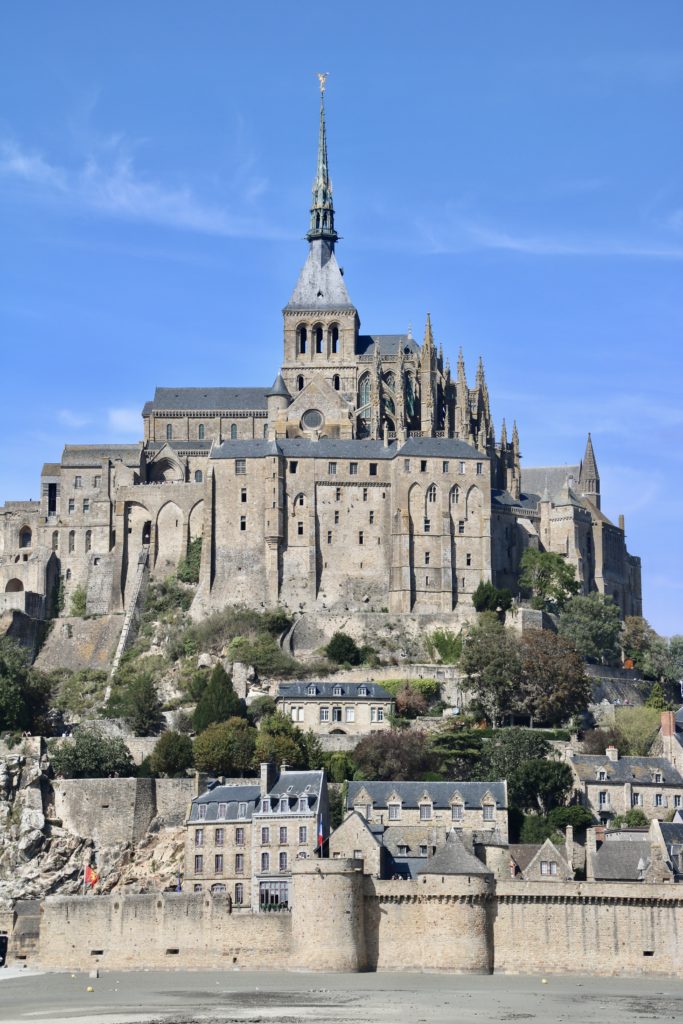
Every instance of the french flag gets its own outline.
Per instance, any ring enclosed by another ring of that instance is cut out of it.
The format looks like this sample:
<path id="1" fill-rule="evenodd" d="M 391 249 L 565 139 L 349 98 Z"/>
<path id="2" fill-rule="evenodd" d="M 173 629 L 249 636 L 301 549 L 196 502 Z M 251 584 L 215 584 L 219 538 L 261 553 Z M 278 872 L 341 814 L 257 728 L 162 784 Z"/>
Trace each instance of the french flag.
<path id="1" fill-rule="evenodd" d="M 318 820 L 317 845 L 321 854 L 322 852 L 322 848 L 324 844 L 324 839 L 323 824 L 322 815 L 320 812 Z"/>

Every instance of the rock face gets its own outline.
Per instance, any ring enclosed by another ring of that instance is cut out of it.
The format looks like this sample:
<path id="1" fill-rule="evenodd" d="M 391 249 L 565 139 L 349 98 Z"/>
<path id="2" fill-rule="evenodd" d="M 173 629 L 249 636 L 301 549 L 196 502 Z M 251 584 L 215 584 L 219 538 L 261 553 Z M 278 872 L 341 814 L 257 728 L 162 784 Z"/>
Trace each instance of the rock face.
<path id="1" fill-rule="evenodd" d="M 96 849 L 93 838 L 68 831 L 54 815 L 54 797 L 50 780 L 50 765 L 41 740 L 26 740 L 17 753 L 0 750 L 0 905 L 12 906 L 17 900 L 37 899 L 56 894 L 70 895 L 83 891 L 85 865 L 93 863 L 100 877 L 95 892 L 108 893 L 122 886 L 126 892 L 139 893 L 174 888 L 183 863 L 184 827 L 166 828 L 162 819 L 153 819 L 147 832 L 137 843 L 127 842 Z"/>

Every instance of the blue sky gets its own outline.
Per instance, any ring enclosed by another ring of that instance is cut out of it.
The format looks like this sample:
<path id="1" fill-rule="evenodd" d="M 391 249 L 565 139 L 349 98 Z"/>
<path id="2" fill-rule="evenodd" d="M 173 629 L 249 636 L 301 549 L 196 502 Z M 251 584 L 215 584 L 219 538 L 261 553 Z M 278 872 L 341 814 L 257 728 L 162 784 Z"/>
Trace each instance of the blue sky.
<path id="1" fill-rule="evenodd" d="M 527 465 L 576 463 L 592 430 L 608 516 L 625 513 L 629 547 L 643 558 L 645 614 L 661 633 L 683 632 L 683 553 L 680 491 L 683 478 L 683 132 L 683 6 L 678 0 L 552 3 L 529 0 L 431 3 L 235 3 L 219 0 L 100 4 L 72 0 L 67 4 L 5 4 L 0 12 L 0 337 L 2 356 L 0 501 L 38 496 L 41 462 L 58 460 L 63 443 L 137 440 L 142 432 L 139 412 L 156 385 L 270 384 L 281 359 L 281 313 L 304 259 L 309 197 L 315 164 L 318 70 L 330 71 L 327 94 L 330 159 L 347 286 L 367 332 L 422 331 L 427 309 L 452 364 L 462 344 L 470 377 L 483 354 L 496 422 L 517 418 Z"/>

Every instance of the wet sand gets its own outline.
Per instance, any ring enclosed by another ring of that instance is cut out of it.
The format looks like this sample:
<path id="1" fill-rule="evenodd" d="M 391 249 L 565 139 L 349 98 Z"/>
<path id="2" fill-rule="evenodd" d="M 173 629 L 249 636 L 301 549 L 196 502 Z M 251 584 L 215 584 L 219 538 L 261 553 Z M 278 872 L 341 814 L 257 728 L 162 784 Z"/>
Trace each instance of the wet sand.
<path id="1" fill-rule="evenodd" d="M 593 978 L 548 975 L 546 985 L 539 976 L 461 976 L 434 974 L 317 974 L 266 972 L 104 972 L 95 980 L 84 974 L 40 974 L 14 969 L 0 972 L 0 1021 L 4 1024 L 56 1024 L 70 1020 L 90 1024 L 128 1024 L 157 1021 L 161 1024 L 224 1024 L 229 1021 L 250 1024 L 426 1024 L 483 1024 L 494 1021 L 591 1024 L 683 1021 L 683 978 Z"/>

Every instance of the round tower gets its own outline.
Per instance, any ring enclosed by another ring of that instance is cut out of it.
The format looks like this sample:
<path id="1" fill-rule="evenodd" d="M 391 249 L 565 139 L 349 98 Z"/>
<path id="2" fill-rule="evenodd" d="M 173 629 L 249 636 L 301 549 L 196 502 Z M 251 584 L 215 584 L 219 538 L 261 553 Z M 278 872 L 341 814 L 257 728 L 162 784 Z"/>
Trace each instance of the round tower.
<path id="1" fill-rule="evenodd" d="M 275 436 L 275 427 L 279 414 L 285 411 L 288 407 L 292 400 L 289 392 L 280 373 L 278 373 L 273 385 L 266 395 L 267 403 L 268 427 L 268 439 L 273 440 Z"/>
<path id="2" fill-rule="evenodd" d="M 293 869 L 292 949 L 294 963 L 299 969 L 314 970 L 347 971 L 351 972 L 364 970 L 366 966 L 363 877 L 361 863 L 350 859 L 316 859 L 297 862 Z"/>

